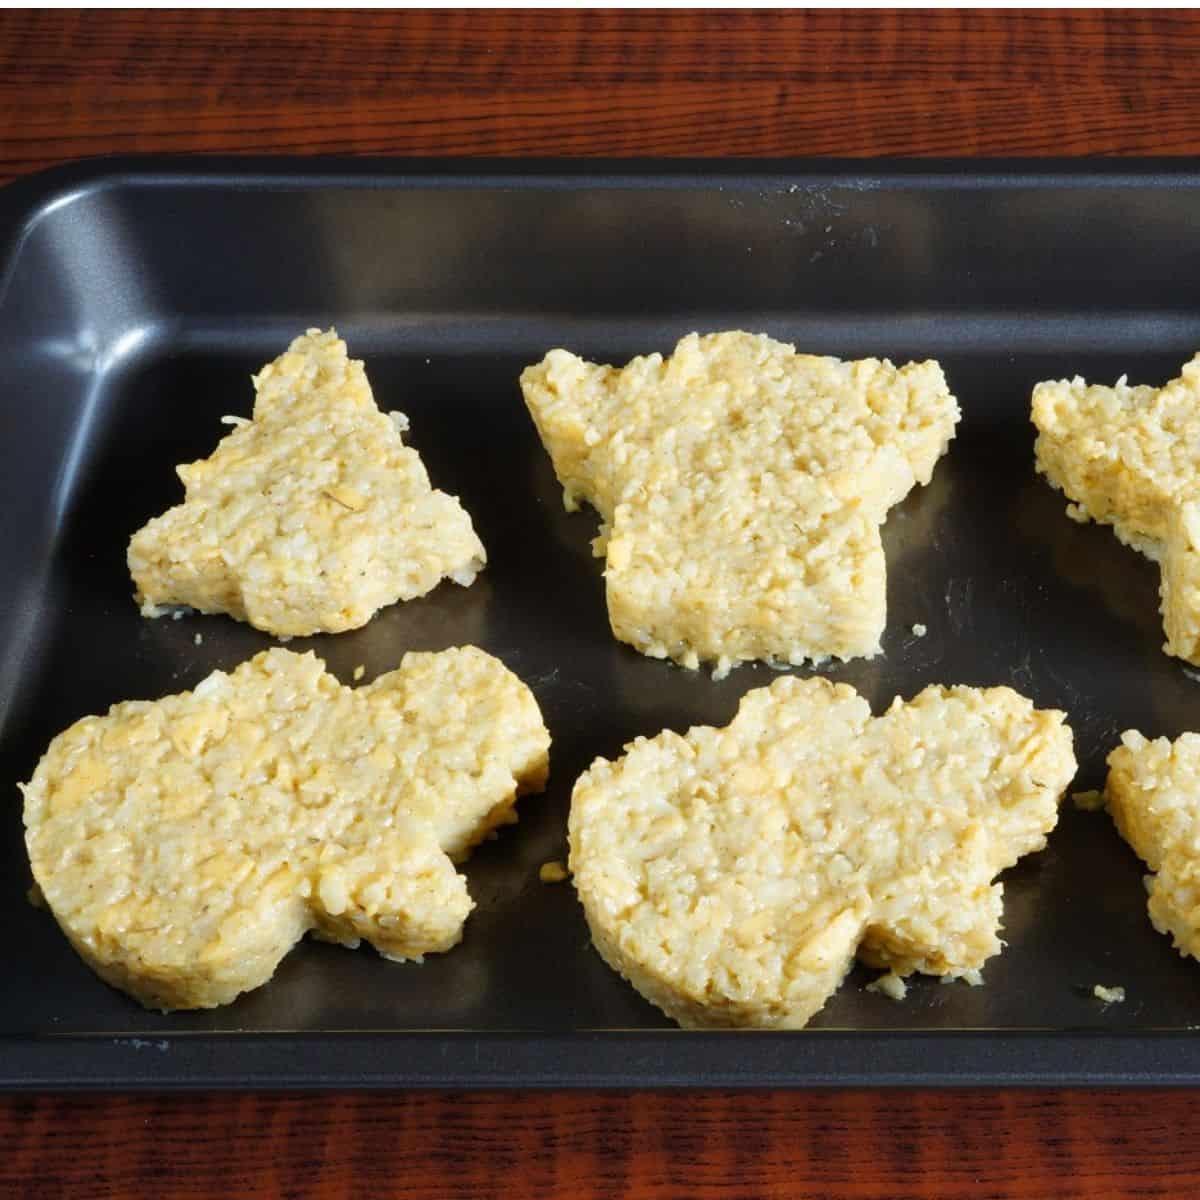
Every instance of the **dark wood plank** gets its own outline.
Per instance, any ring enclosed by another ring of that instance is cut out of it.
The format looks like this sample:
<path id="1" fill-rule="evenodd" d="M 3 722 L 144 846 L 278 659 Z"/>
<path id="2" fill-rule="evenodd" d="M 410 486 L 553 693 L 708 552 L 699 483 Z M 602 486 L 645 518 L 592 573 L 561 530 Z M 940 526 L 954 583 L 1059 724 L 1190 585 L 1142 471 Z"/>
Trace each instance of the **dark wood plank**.
<path id="1" fill-rule="evenodd" d="M 0 1136 L 0 1195 L 46 1199 L 108 1196 L 237 1197 L 241 1200 L 295 1196 L 342 1197 L 625 1198 L 637 1200 L 722 1197 L 902 1200 L 906 1198 L 1068 1200 L 1084 1197 L 1185 1197 L 1200 1194 L 1200 1151 L 1193 1136 L 1195 1095 L 1008 1091 L 988 1093 L 664 1094 L 503 1094 L 25 1098 L 8 1101 Z"/>
<path id="2" fill-rule="evenodd" d="M 509 155 L 1096 154 L 1196 153 L 1200 139 L 1200 23 L 1192 13 L 1165 11 L 700 12 L 137 12 L 17 10 L 0 14 L 0 179 L 65 159 L 104 152 L 254 151 Z"/>
<path id="3" fill-rule="evenodd" d="M 0 181 L 79 155 L 117 152 L 253 152 L 508 155 L 1200 154 L 1200 17 L 1183 11 L 685 12 L 85 12 L 28 10 L 0 12 Z M 981 1093 L 155 1096 L 12 1097 L 0 1102 L 0 1197 L 179 1196 L 696 1197 L 1058 1198 L 1200 1195 L 1200 1152 L 1191 1133 L 1200 1093 L 996 1092 Z"/>

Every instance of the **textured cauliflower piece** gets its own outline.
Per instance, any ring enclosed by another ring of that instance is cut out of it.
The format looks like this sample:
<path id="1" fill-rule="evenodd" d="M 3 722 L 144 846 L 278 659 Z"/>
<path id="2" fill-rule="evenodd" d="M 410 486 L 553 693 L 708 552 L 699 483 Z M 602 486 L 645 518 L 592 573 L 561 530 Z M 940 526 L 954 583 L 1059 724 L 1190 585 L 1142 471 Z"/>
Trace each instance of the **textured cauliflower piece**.
<path id="1" fill-rule="evenodd" d="M 1160 598 L 1166 638 L 1164 652 L 1200 665 L 1200 357 L 1197 353 L 1176 378 L 1162 388 L 1128 385 L 1123 377 L 1112 387 L 1086 383 L 1082 378 L 1037 384 L 1032 395 L 1032 419 L 1038 430 L 1035 452 L 1038 471 L 1073 501 L 1067 510 L 1072 519 L 1110 524 L 1118 538 L 1161 565 Z"/>
<path id="2" fill-rule="evenodd" d="M 1120 745 L 1109 754 L 1104 800 L 1117 828 L 1152 873 L 1147 879 L 1149 915 L 1155 929 L 1170 936 L 1180 953 L 1200 959 L 1200 733 L 1185 733 L 1173 742 L 1165 738 L 1151 740 L 1132 730 L 1123 733 Z"/>
<path id="3" fill-rule="evenodd" d="M 130 701 L 76 723 L 53 740 L 24 790 L 26 840 L 35 880 L 60 926 L 82 957 L 101 977 L 152 1008 L 214 1007 L 266 982 L 286 953 L 307 932 L 353 947 L 363 938 L 389 958 L 412 959 L 456 945 L 473 902 L 453 864 L 500 823 L 515 821 L 515 799 L 546 784 L 549 738 L 532 692 L 497 660 L 472 646 L 435 653 L 408 653 L 397 669 L 356 690 L 340 685 L 315 656 L 273 648 L 227 673 L 214 672 L 193 690 L 154 701 Z"/>
<path id="4" fill-rule="evenodd" d="M 918 483 L 926 484 L 952 436 L 960 413 L 936 361 L 902 366 L 872 359 L 855 362 L 797 354 L 792 346 L 761 335 L 730 332 L 682 338 L 670 357 L 640 356 L 621 369 L 589 363 L 559 348 L 520 376 L 523 395 L 561 484 L 568 510 L 584 499 L 599 511 L 603 522 L 596 551 L 606 554 L 607 603 L 614 636 L 650 656 L 670 658 L 687 667 L 714 660 L 721 675 L 739 661 L 759 659 L 789 663 L 875 654 L 886 619 L 885 560 L 879 531 L 888 511 Z"/>
<path id="5" fill-rule="evenodd" d="M 309 330 L 253 379 L 257 397 L 252 420 L 239 420 L 209 458 L 176 468 L 185 488 L 185 501 L 152 520 L 131 538 L 127 561 L 144 613 L 155 616 L 164 605 L 183 604 L 207 613 L 226 612 L 274 635 L 288 636 L 349 630 L 365 624 L 381 607 L 426 594 L 445 577 L 468 586 L 487 560 L 484 549 L 458 499 L 432 488 L 420 456 L 401 439 L 408 423 L 402 414 L 384 414 L 377 409 L 361 361 L 348 359 L 345 343 L 332 331 Z"/>
<path id="6" fill-rule="evenodd" d="M 686 1027 L 746 1026 L 800 1028 L 825 1004 L 857 957 L 902 978 L 915 971 L 976 981 L 982 964 L 998 950 L 1003 887 L 993 879 L 1022 856 L 1042 848 L 1057 819 L 1060 797 L 1075 771 L 1071 732 L 1058 711 L 1040 711 L 1013 690 L 931 687 L 875 719 L 854 688 L 822 680 L 785 677 L 746 694 L 731 725 L 637 739 L 615 763 L 599 758 L 575 784 L 570 815 L 570 869 L 599 954 L 649 1000 Z"/>

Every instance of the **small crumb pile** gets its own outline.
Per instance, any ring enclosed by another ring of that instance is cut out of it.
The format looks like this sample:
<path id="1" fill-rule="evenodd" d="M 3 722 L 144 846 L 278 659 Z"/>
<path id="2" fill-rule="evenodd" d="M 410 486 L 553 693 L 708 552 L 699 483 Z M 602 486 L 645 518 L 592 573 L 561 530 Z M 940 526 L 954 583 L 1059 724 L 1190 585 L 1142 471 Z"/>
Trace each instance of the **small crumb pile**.
<path id="1" fill-rule="evenodd" d="M 907 995 L 907 985 L 904 979 L 894 972 L 888 972 L 868 984 L 866 990 L 872 992 L 876 992 L 887 996 L 897 1002 L 902 1001 Z"/>

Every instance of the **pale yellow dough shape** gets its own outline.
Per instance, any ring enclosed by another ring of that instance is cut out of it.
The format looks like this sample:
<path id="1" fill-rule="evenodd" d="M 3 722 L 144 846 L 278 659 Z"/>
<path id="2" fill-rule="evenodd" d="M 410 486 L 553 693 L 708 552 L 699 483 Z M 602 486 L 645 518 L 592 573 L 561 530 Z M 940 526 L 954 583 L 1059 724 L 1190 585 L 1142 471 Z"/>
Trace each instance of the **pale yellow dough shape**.
<path id="1" fill-rule="evenodd" d="M 356 690 L 339 684 L 316 656 L 272 648 L 227 673 L 216 671 L 193 690 L 154 701 L 129 701 L 76 723 L 53 740 L 24 790 L 26 841 L 36 884 L 74 948 L 101 977 L 149 1007 L 167 1010 L 218 1006 L 269 980 L 283 956 L 308 932 L 353 947 L 364 938 L 388 958 L 412 959 L 456 945 L 473 904 L 454 864 L 497 825 L 516 820 L 515 800 L 546 785 L 550 739 L 531 691 L 496 659 L 473 647 L 405 655 L 399 668 Z"/>
<path id="2" fill-rule="evenodd" d="M 1122 734 L 1121 744 L 1108 755 L 1109 770 L 1104 791 L 1105 804 L 1119 832 L 1153 873 L 1147 877 L 1148 909 L 1153 926 L 1158 932 L 1168 934 L 1181 954 L 1200 959 L 1200 733 L 1186 732 L 1172 742 L 1165 738 L 1149 739 L 1132 729 Z"/>
<path id="3" fill-rule="evenodd" d="M 608 609 L 613 635 L 644 653 L 693 667 L 710 660 L 721 674 L 740 661 L 758 659 L 790 664 L 876 654 L 886 618 L 885 562 L 879 529 L 888 511 L 918 483 L 927 484 L 961 414 L 937 363 L 846 362 L 803 354 L 762 334 L 726 332 L 683 337 L 670 357 L 639 356 L 622 368 L 592 364 L 558 348 L 520 376 L 524 398 L 562 486 L 569 511 L 586 499 L 603 517 L 595 553 L 604 554 Z"/>
<path id="4" fill-rule="evenodd" d="M 1077 521 L 1093 520 L 1111 525 L 1118 538 L 1161 565 L 1160 594 L 1167 653 L 1200 666 L 1200 357 L 1198 353 L 1183 367 L 1180 376 L 1163 387 L 1129 386 L 1123 378 L 1112 387 L 1086 383 L 1081 377 L 1037 384 L 1032 396 L 1032 419 L 1039 432 L 1035 449 L 1037 470 L 1073 501 L 1067 514 Z"/>
<path id="5" fill-rule="evenodd" d="M 1042 846 L 1056 823 L 1060 798 L 1076 769 L 1071 732 L 1061 712 L 1038 709 L 1013 690 L 931 687 L 875 719 L 855 689 L 818 678 L 785 677 L 746 694 L 731 725 L 637 739 L 615 763 L 599 758 L 575 784 L 569 822 L 571 873 L 598 952 L 645 997 L 683 1026 L 800 1028 L 824 1005 L 857 957 L 902 977 L 916 971 L 977 981 L 980 967 L 998 950 L 1003 891 L 996 874 Z"/>
<path id="6" fill-rule="evenodd" d="M 335 331 L 312 330 L 295 339 L 287 351 L 253 378 L 256 395 L 252 421 L 239 420 L 209 458 L 176 468 L 186 490 L 185 501 L 149 522 L 129 541 L 128 564 L 144 614 L 157 615 L 163 605 L 185 604 L 206 613 L 224 612 L 279 637 L 343 631 L 363 626 L 382 607 L 426 594 L 445 577 L 467 587 L 487 560 L 484 549 L 458 499 L 433 488 L 417 451 L 403 444 L 404 416 L 378 411 L 361 361 L 351 359 Z"/>

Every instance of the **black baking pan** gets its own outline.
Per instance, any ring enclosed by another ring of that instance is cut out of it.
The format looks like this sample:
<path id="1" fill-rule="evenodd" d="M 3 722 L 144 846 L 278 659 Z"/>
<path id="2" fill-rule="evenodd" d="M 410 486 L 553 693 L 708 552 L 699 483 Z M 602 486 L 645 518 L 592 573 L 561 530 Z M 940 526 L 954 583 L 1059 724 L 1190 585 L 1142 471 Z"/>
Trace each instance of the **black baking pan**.
<path id="1" fill-rule="evenodd" d="M 8 1087 L 553 1086 L 1200 1083 L 1200 964 L 1180 958 L 1147 921 L 1141 866 L 1103 815 L 1066 806 L 1048 848 L 1006 873 L 1005 951 L 987 965 L 982 988 L 915 977 L 902 1004 L 863 989 L 871 974 L 858 969 L 803 1033 L 681 1033 L 596 956 L 570 885 L 540 884 L 538 865 L 563 856 L 570 785 L 586 764 L 640 734 L 729 720 L 744 692 L 773 678 L 767 667 L 743 666 L 721 681 L 643 657 L 609 636 L 593 513 L 568 514 L 516 387 L 520 369 L 557 345 L 612 363 L 671 346 L 683 333 L 739 327 L 769 333 L 815 353 L 940 359 L 964 412 L 958 435 L 928 488 L 915 490 L 885 525 L 890 612 L 882 656 L 819 669 L 862 690 L 876 710 L 931 683 L 1006 684 L 1069 714 L 1081 767 L 1075 788 L 1096 787 L 1121 729 L 1171 736 L 1200 725 L 1200 675 L 1162 654 L 1156 569 L 1101 528 L 1076 525 L 1034 470 L 1028 396 L 1035 381 L 1072 375 L 1162 383 L 1200 346 L 1200 171 L 1192 162 L 596 164 L 137 159 L 77 164 L 21 181 L 0 193 L 0 361 L 3 377 L 0 639 L 0 913 L 6 942 L 0 988 L 0 1083 Z M 362 631 L 293 642 L 316 650 L 344 681 L 361 662 L 370 677 L 396 666 L 404 650 L 474 643 L 497 655 L 534 688 L 554 737 L 550 791 L 521 802 L 521 823 L 478 851 L 466 870 L 477 907 L 460 948 L 416 966 L 307 941 L 286 958 L 272 983 L 219 1011 L 148 1013 L 98 980 L 75 956 L 47 913 L 30 905 L 18 790 L 55 732 L 118 701 L 180 691 L 272 644 L 269 637 L 223 617 L 144 620 L 133 603 L 123 555 L 131 532 L 182 494 L 172 466 L 207 454 L 223 431 L 219 417 L 251 408 L 250 374 L 307 326 L 332 324 L 366 363 L 381 407 L 403 409 L 435 484 L 462 497 L 490 554 L 479 582 L 384 610 Z M 1104 1006 L 1091 993 L 1095 983 L 1125 986 L 1127 1002 Z"/>

